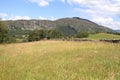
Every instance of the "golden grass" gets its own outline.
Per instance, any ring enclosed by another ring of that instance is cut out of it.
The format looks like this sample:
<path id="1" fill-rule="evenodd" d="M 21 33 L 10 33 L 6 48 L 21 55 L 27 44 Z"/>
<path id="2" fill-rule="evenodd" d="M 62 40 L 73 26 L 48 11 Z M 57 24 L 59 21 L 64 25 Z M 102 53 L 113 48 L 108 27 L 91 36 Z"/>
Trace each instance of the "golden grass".
<path id="1" fill-rule="evenodd" d="M 24 43 L 10 44 L 0 45 L 0 80 L 98 80 L 119 80 L 120 78 L 120 44 L 116 44 L 99 42 L 84 42 L 64 41 L 39 41 L 37 42 Z"/>

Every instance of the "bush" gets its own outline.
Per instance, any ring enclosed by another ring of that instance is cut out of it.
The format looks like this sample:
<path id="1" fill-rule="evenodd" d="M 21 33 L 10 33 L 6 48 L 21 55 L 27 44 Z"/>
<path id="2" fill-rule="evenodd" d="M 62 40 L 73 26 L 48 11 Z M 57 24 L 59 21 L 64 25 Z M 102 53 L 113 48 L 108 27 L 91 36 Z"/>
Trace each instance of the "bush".
<path id="1" fill-rule="evenodd" d="M 48 30 L 46 36 L 47 39 L 52 39 L 61 38 L 62 36 L 63 35 L 59 32 L 55 30 Z"/>
<path id="2" fill-rule="evenodd" d="M 8 31 L 6 27 L 5 26 L 1 20 L 0 22 L 0 43 L 4 43 L 8 42 L 9 38 L 8 37 Z"/>
<path id="3" fill-rule="evenodd" d="M 34 41 L 38 41 L 46 38 L 47 39 L 54 39 L 59 38 L 63 35 L 59 32 L 54 30 L 32 30 L 34 31 L 30 31 L 30 33 L 28 35 L 28 41 L 31 41 L 29 42 Z"/>
<path id="4" fill-rule="evenodd" d="M 46 34 L 44 30 L 34 30 L 30 32 L 28 37 L 28 41 L 31 41 L 29 42 L 34 41 L 38 41 L 45 38 L 45 34 Z"/>
<path id="5" fill-rule="evenodd" d="M 89 36 L 89 33 L 87 32 L 83 32 L 78 34 L 74 37 L 79 38 L 85 38 Z"/>

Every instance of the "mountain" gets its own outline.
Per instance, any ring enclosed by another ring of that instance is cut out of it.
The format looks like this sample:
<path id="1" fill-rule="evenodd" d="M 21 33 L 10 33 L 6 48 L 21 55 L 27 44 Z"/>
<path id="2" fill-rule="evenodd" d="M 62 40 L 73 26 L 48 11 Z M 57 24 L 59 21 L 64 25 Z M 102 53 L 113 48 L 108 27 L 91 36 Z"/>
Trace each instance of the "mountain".
<path id="1" fill-rule="evenodd" d="M 120 33 L 120 30 L 113 30 L 116 32 Z"/>
<path id="2" fill-rule="evenodd" d="M 97 32 L 112 32 L 113 30 L 103 26 L 97 24 L 91 21 L 77 17 L 72 17 L 74 18 L 62 18 L 55 21 L 45 20 L 17 20 L 13 21 L 11 20 L 7 21 L 3 21 L 5 22 L 8 29 L 12 31 L 12 30 L 16 31 L 14 30 L 18 31 L 16 30 L 23 30 L 21 31 L 28 30 L 41 29 L 56 30 L 57 30 L 62 33 L 66 35 L 71 35 L 82 32 L 96 33 Z"/>

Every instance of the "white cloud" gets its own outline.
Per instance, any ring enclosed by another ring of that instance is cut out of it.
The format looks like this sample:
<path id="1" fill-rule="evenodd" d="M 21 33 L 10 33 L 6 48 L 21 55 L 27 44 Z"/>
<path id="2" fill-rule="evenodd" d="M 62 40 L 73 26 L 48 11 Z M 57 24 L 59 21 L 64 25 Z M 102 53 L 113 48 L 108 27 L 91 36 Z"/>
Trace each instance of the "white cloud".
<path id="1" fill-rule="evenodd" d="M 94 15 L 98 14 L 96 15 L 107 16 L 115 16 L 120 14 L 119 12 L 120 10 L 120 0 L 68 0 L 66 1 L 70 4 L 76 4 L 84 8 L 79 8 L 80 11 L 83 11 L 90 14 Z"/>
<path id="2" fill-rule="evenodd" d="M 43 7 L 49 5 L 49 1 L 50 2 L 54 0 L 28 0 L 33 3 L 37 3 L 39 6 Z"/>
<path id="3" fill-rule="evenodd" d="M 6 20 L 6 17 L 9 15 L 6 13 L 0 13 L 0 19 L 2 20 Z"/>
<path id="4" fill-rule="evenodd" d="M 52 15 L 51 20 L 55 21 L 53 20 L 55 20 L 57 19 L 53 16 Z"/>
<path id="5" fill-rule="evenodd" d="M 113 29 L 120 29 L 120 22 L 119 21 L 115 21 L 111 18 L 106 18 L 100 17 L 96 17 L 91 20 L 93 21 L 104 26 L 108 26 Z"/>
<path id="6" fill-rule="evenodd" d="M 53 20 L 53 21 L 57 19 L 53 16 L 49 17 L 47 17 L 39 16 L 39 19 L 42 20 Z"/>
<path id="7" fill-rule="evenodd" d="M 47 18 L 42 16 L 39 16 L 39 19 L 42 20 L 47 20 Z"/>
<path id="8" fill-rule="evenodd" d="M 5 13 L 0 13 L 0 18 L 3 18 L 7 16 L 7 14 Z"/>
<path id="9" fill-rule="evenodd" d="M 3 20 L 18 20 L 22 19 L 26 20 L 30 20 L 30 17 L 26 16 L 15 16 L 5 13 L 0 13 L 0 18 Z"/>
<path id="10" fill-rule="evenodd" d="M 65 3 L 65 0 L 60 0 L 64 3 Z"/>
<path id="11" fill-rule="evenodd" d="M 116 21 L 115 18 L 116 16 L 117 18 L 120 14 L 120 0 L 65 0 L 71 5 L 78 5 L 76 9 L 75 7 L 75 10 L 83 14 L 86 14 L 91 17 L 93 21 L 99 23 L 99 24 L 107 26 L 114 29 L 120 29 L 120 21 Z"/>
<path id="12" fill-rule="evenodd" d="M 9 20 L 22 20 L 20 19 L 26 20 L 30 20 L 30 17 L 26 16 L 14 16 L 8 19 Z"/>

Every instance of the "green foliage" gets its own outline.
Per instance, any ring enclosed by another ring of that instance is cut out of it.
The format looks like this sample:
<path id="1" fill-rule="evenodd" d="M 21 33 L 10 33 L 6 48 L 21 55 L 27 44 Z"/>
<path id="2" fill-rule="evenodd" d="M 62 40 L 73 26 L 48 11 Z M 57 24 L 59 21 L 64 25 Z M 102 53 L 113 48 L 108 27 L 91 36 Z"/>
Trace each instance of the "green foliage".
<path id="1" fill-rule="evenodd" d="M 4 23 L 0 21 L 0 43 L 3 43 L 8 41 L 8 33 L 7 29 L 4 24 Z"/>
<path id="2" fill-rule="evenodd" d="M 46 34 L 44 30 L 34 30 L 30 32 L 28 37 L 28 41 L 38 41 L 42 39 L 44 39 Z"/>
<path id="3" fill-rule="evenodd" d="M 89 33 L 87 32 L 83 32 L 78 34 L 74 37 L 79 38 L 85 38 L 89 36 Z"/>
<path id="4" fill-rule="evenodd" d="M 27 42 L 28 41 L 27 37 L 28 39 L 28 33 L 31 31 L 27 30 L 10 30 L 8 31 L 9 37 L 9 42 L 13 43 L 16 42 Z"/>
<path id="5" fill-rule="evenodd" d="M 8 27 L 9 31 L 8 30 L 10 42 L 22 42 L 26 41 L 25 42 L 29 40 L 29 41 L 40 40 L 45 38 L 49 39 L 60 38 L 64 36 L 65 39 L 68 39 L 72 37 L 77 34 L 78 34 L 78 37 L 82 35 L 79 35 L 79 33 L 89 32 L 90 33 L 108 32 L 114 31 L 108 28 L 106 28 L 102 26 L 100 26 L 88 20 L 83 19 L 78 17 L 74 17 L 72 18 L 65 18 L 54 21 L 45 20 L 41 21 L 37 20 L 25 20 L 9 21 L 4 21 Z M 39 33 L 40 34 L 43 34 L 38 32 L 38 33 L 34 31 L 35 27 L 37 29 L 46 29 L 42 32 L 45 32 L 45 36 L 43 35 L 44 37 L 41 36 L 40 38 L 39 35 L 40 37 Z M 44 25 L 40 24 L 40 22 L 44 23 Z M 34 34 L 36 36 L 31 36 Z M 24 35 L 28 37 L 23 37 Z M 83 36 L 81 37 L 85 37 L 87 36 Z M 33 30 L 34 32 L 30 31 Z M 28 35 L 29 30 L 30 32 Z M 52 28 L 52 32 L 51 30 Z M 28 30 L 28 32 L 26 31 Z M 26 33 L 27 32 L 27 35 Z"/>
<path id="6" fill-rule="evenodd" d="M 10 30 L 17 30 L 15 31 L 24 30 L 32 30 L 36 28 L 39 29 L 46 29 L 48 30 L 53 29 L 58 31 L 67 36 L 75 35 L 76 33 L 83 32 L 95 33 L 102 32 L 109 32 L 114 31 L 110 29 L 96 24 L 95 23 L 88 20 L 77 17 L 72 17 L 74 18 L 67 18 L 59 19 L 55 21 L 43 20 L 44 21 L 34 20 L 25 20 L 9 21 L 4 21 L 8 26 Z M 40 22 L 44 23 L 44 27 L 43 24 L 38 23 Z"/>
<path id="7" fill-rule="evenodd" d="M 88 39 L 89 38 L 90 39 L 94 39 L 98 40 L 103 39 L 110 39 L 108 40 L 112 39 L 110 40 L 116 39 L 120 39 L 120 35 L 111 34 L 105 33 L 100 33 L 96 34 L 93 34 L 89 35 Z"/>
<path id="8" fill-rule="evenodd" d="M 108 32 L 108 34 L 120 35 L 120 32 Z"/>
<path id="9" fill-rule="evenodd" d="M 47 39 L 54 38 L 61 38 L 62 36 L 63 35 L 59 32 L 55 30 L 47 30 L 46 33 L 47 31 L 46 36 Z"/>
<path id="10" fill-rule="evenodd" d="M 70 36 L 76 34 L 76 30 L 69 25 L 60 25 L 56 27 L 56 30 L 60 32 L 66 36 Z"/>
<path id="11" fill-rule="evenodd" d="M 47 39 L 52 39 L 61 38 L 62 36 L 63 35 L 59 32 L 55 30 L 36 30 L 38 29 L 31 31 L 30 32 L 28 35 L 28 41 L 31 41 L 29 42 L 34 41 L 38 41 L 46 38 Z"/>

